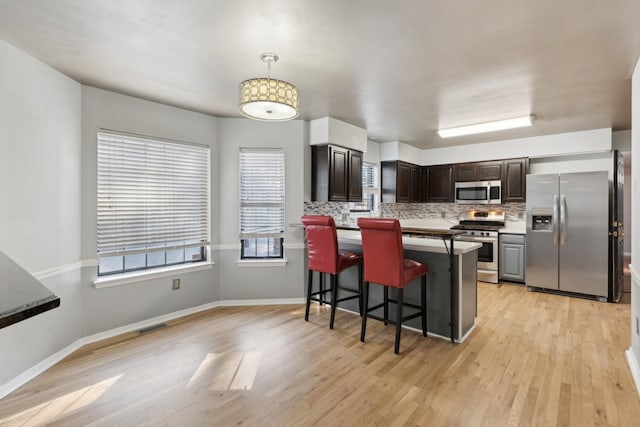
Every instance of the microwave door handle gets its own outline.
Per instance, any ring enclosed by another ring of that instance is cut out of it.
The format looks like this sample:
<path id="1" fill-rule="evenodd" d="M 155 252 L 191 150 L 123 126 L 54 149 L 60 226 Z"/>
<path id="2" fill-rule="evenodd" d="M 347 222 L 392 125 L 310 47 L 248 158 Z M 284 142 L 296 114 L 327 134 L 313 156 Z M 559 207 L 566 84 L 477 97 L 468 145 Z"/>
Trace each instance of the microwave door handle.
<path id="1" fill-rule="evenodd" d="M 558 210 L 558 196 L 554 194 L 553 205 L 552 223 L 553 233 L 553 244 L 556 245 L 558 244 L 558 227 L 559 229 L 558 221 L 559 217 Z"/>
<path id="2" fill-rule="evenodd" d="M 560 245 L 564 245 L 566 241 L 567 220 L 566 209 L 566 196 L 562 195 L 560 197 Z"/>

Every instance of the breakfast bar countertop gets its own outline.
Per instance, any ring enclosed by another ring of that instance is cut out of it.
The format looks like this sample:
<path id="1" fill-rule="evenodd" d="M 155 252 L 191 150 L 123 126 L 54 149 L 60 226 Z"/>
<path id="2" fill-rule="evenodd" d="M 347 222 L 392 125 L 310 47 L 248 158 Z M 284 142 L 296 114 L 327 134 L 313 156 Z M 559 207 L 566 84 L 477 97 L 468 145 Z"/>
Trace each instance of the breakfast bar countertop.
<path id="1" fill-rule="evenodd" d="M 60 305 L 60 298 L 55 295 L 30 274 L 0 250 L 0 329 L 57 307 Z"/>
<path id="2" fill-rule="evenodd" d="M 408 233 L 402 237 L 404 250 L 413 250 L 423 252 L 442 253 L 447 254 L 450 248 L 446 242 L 450 237 L 464 233 L 456 230 L 440 230 L 418 229 L 411 229 L 403 228 L 403 233 Z M 337 229 L 338 242 L 342 243 L 361 244 L 361 235 L 359 230 L 343 229 Z M 482 245 L 481 243 L 460 241 L 456 240 L 454 244 L 454 254 L 464 254 L 479 249 Z M 422 234 L 423 237 L 414 237 Z"/>

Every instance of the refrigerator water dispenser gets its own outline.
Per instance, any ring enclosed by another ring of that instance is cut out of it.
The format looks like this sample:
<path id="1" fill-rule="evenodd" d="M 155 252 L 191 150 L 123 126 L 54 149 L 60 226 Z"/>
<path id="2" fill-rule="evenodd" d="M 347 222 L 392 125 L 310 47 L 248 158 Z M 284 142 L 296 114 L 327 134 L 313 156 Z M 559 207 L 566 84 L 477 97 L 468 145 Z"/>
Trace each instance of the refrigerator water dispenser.
<path id="1" fill-rule="evenodd" d="M 552 231 L 552 215 L 532 215 L 532 231 Z"/>

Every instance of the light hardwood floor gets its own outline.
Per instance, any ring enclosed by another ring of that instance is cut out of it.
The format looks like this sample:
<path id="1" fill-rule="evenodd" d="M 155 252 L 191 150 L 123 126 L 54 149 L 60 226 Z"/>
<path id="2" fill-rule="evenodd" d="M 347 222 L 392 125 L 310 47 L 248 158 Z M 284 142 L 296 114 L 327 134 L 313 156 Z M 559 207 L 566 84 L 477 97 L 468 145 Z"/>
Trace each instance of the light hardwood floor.
<path id="1" fill-rule="evenodd" d="M 0 424 L 86 426 L 173 425 L 178 426 L 211 425 L 282 426 L 333 425 L 508 426 L 512 425 L 637 426 L 640 421 L 640 404 L 624 354 L 630 343 L 630 308 L 628 304 L 611 304 L 525 291 L 523 287 L 508 284 L 498 286 L 480 283 L 477 328 L 465 343 L 456 345 L 404 329 L 399 356 L 393 354 L 394 329 L 370 320 L 365 344 L 359 342 L 360 317 L 351 313 L 337 312 L 335 330 L 328 330 L 329 309 L 313 305 L 309 323 L 303 320 L 304 306 L 275 306 L 219 308 L 170 322 L 169 327 L 144 336 L 131 333 L 85 347 L 0 401 Z"/>

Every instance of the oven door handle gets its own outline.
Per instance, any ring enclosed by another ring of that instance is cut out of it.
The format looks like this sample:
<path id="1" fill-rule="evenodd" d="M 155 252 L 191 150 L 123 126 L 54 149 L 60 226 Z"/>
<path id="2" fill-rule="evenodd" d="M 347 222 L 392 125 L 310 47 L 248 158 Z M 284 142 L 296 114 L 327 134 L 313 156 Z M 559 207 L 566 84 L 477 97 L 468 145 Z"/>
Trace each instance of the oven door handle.
<path id="1" fill-rule="evenodd" d="M 493 237 L 484 237 L 486 238 L 480 237 L 473 237 L 459 236 L 461 237 L 456 237 L 456 240 L 470 242 L 492 243 L 497 243 L 497 238 Z"/>

